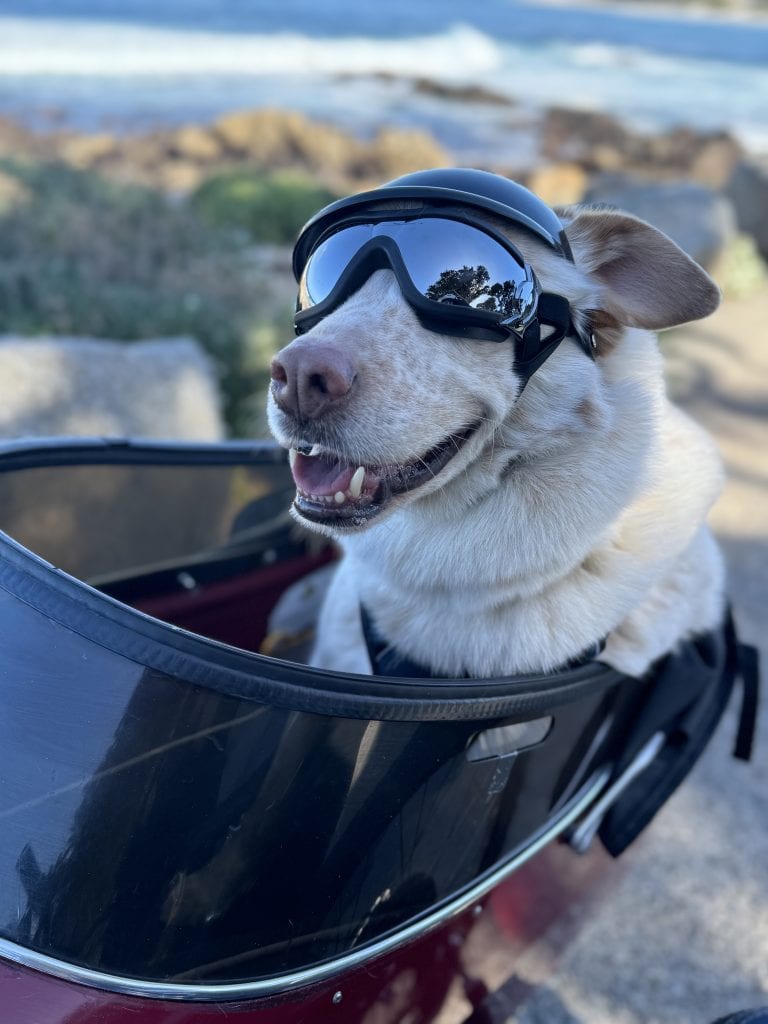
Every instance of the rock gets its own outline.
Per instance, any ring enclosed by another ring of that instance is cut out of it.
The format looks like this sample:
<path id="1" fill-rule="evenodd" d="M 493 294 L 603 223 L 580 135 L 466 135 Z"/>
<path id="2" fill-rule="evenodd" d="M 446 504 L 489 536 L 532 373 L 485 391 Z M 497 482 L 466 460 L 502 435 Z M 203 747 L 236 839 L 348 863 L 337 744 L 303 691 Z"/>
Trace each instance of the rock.
<path id="1" fill-rule="evenodd" d="M 32 338 L 0 337 L 0 437 L 43 436 L 126 436 L 164 439 L 214 441 L 224 436 L 216 376 L 211 362 L 197 343 L 190 339 L 167 339 L 125 343 L 112 341 L 71 338 Z"/>
<path id="2" fill-rule="evenodd" d="M 292 140 L 295 155 L 294 162 L 299 164 L 302 168 L 333 179 L 346 178 L 365 149 L 365 144 L 333 126 L 319 122 L 308 122 L 308 127 L 296 133 Z"/>
<path id="3" fill-rule="evenodd" d="M 33 147 L 29 133 L 13 120 L 6 117 L 0 117 L 0 157 L 5 156 L 15 157 L 27 155 Z"/>
<path id="4" fill-rule="evenodd" d="M 512 98 L 476 84 L 453 85 L 425 77 L 418 77 L 413 79 L 413 89 L 415 93 L 430 96 L 449 101 L 485 104 L 489 105 L 510 107 L 516 105 Z"/>
<path id="5" fill-rule="evenodd" d="M 626 165 L 626 157 L 624 152 L 621 148 L 605 143 L 599 143 L 590 148 L 589 155 L 583 158 L 582 164 L 592 172 L 612 173 L 620 171 Z"/>
<path id="6" fill-rule="evenodd" d="M 544 157 L 553 161 L 577 162 L 590 169 L 607 169 L 606 160 L 613 166 L 617 163 L 614 156 L 607 157 L 608 153 L 617 155 L 623 166 L 622 154 L 626 152 L 632 134 L 613 116 L 597 112 L 573 110 L 554 106 L 546 111 L 541 126 L 541 150 Z M 598 146 L 598 162 L 595 162 L 595 151 Z"/>
<path id="7" fill-rule="evenodd" d="M 588 177 L 585 171 L 577 164 L 567 163 L 540 166 L 527 176 L 525 182 L 526 186 L 550 206 L 568 205 L 581 202 L 587 189 Z"/>
<path id="8" fill-rule="evenodd" d="M 733 204 L 739 228 L 754 239 L 762 256 L 768 259 L 768 159 L 753 159 L 739 163 L 727 186 L 726 194 Z"/>
<path id="9" fill-rule="evenodd" d="M 713 189 L 721 189 L 726 186 L 744 155 L 743 147 L 728 133 L 722 132 L 701 138 L 699 147 L 689 166 L 689 173 L 694 180 Z"/>
<path id="10" fill-rule="evenodd" d="M 732 205 L 727 199 L 698 184 L 683 182 L 651 183 L 619 175 L 609 175 L 595 182 L 584 197 L 586 203 L 604 203 L 631 213 L 649 222 L 671 237 L 675 242 L 704 267 L 713 267 L 736 235 L 736 221 Z"/>
<path id="11" fill-rule="evenodd" d="M 182 127 L 174 132 L 169 139 L 170 148 L 175 155 L 189 161 L 206 163 L 218 160 L 223 156 L 223 148 L 220 140 L 215 133 L 199 125 L 190 124 Z"/>
<path id="12" fill-rule="evenodd" d="M 452 166 L 455 162 L 451 155 L 428 133 L 416 130 L 405 130 L 386 128 L 381 130 L 368 146 L 361 160 L 353 169 L 360 177 L 382 181 L 424 168 Z"/>
<path id="13" fill-rule="evenodd" d="M 94 135 L 83 135 L 73 136 L 64 140 L 60 147 L 60 155 L 63 160 L 79 168 L 88 168 L 113 155 L 117 152 L 118 144 L 114 137 L 108 134 L 98 134 Z"/>
<path id="14" fill-rule="evenodd" d="M 170 153 L 168 138 L 163 132 L 155 131 L 148 133 L 132 136 L 128 135 L 121 139 L 117 156 L 119 165 L 142 169 L 152 169 L 161 165 L 169 159 Z"/>
<path id="15" fill-rule="evenodd" d="M 541 148 L 543 156 L 550 160 L 576 162 L 589 171 L 601 173 L 624 171 L 676 179 L 686 177 L 714 189 L 722 188 L 743 156 L 743 149 L 736 139 L 725 131 L 702 132 L 686 127 L 675 128 L 662 133 L 647 135 L 634 132 L 611 115 L 555 107 L 545 112 L 541 129 Z"/>
<path id="16" fill-rule="evenodd" d="M 345 173 L 348 166 L 358 158 L 362 148 L 362 144 L 334 126 L 311 120 L 298 112 L 271 109 L 234 112 L 214 122 L 214 128 L 225 149 L 232 155 L 247 158 L 258 166 L 270 169 L 299 166 L 307 170 Z"/>
<path id="17" fill-rule="evenodd" d="M 688 177 L 710 188 L 719 189 L 725 185 L 743 154 L 742 146 L 727 132 L 697 132 L 692 129 L 680 127 L 656 136 L 638 136 L 631 145 L 628 154 L 628 163 L 642 169 Z"/>

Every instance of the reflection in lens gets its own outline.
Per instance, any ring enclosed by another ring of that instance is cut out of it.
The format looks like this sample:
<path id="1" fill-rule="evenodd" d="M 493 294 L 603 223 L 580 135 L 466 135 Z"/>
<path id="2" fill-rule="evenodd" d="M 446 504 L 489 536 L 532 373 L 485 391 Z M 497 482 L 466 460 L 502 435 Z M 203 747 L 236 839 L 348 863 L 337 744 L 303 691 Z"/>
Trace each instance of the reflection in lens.
<path id="1" fill-rule="evenodd" d="M 490 276 L 486 267 L 481 265 L 477 267 L 464 266 L 460 269 L 443 271 L 437 281 L 426 289 L 425 295 L 428 299 L 445 304 L 470 306 L 475 309 L 498 314 L 505 320 L 513 320 L 521 317 L 525 311 L 525 298 L 518 283 L 510 280 L 489 284 Z"/>
<path id="2" fill-rule="evenodd" d="M 373 236 L 377 225 L 354 225 L 343 229 L 325 240 L 312 253 L 304 269 L 299 285 L 299 309 L 306 309 L 326 299 L 333 289 L 354 255 Z"/>
<path id="3" fill-rule="evenodd" d="M 475 308 L 494 309 L 493 299 L 488 295 L 488 284 L 490 276 L 485 266 L 472 267 L 465 265 L 458 269 L 450 269 L 442 271 L 437 281 L 427 287 L 424 293 L 426 297 L 432 301 L 472 306 Z"/>
<path id="4" fill-rule="evenodd" d="M 470 308 L 497 316 L 514 330 L 529 320 L 536 306 L 536 287 L 525 265 L 498 241 L 478 228 L 443 217 L 422 216 L 410 221 L 383 220 L 377 223 L 346 226 L 324 240 L 311 254 L 300 280 L 298 309 L 306 309 L 327 299 L 356 254 L 367 242 L 376 237 L 388 238 L 396 243 L 408 274 L 415 288 L 428 300 L 442 304 Z"/>

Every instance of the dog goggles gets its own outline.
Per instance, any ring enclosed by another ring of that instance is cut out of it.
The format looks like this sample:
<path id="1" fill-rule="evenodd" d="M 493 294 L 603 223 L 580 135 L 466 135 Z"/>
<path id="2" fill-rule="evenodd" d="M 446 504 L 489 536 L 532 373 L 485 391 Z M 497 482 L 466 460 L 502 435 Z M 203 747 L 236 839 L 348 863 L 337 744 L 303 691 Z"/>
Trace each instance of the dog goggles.
<path id="1" fill-rule="evenodd" d="M 376 220 L 348 219 L 325 234 L 313 248 L 300 274 L 295 324 L 300 333 L 317 323 L 360 287 L 376 269 L 392 269 L 403 294 L 424 325 L 435 332 L 502 342 L 512 334 L 521 338 L 536 315 L 540 289 L 534 273 L 518 251 L 501 234 L 471 225 L 452 215 L 420 213 L 412 218 L 401 212 L 388 216 L 376 215 Z"/>
<path id="2" fill-rule="evenodd" d="M 579 334 L 571 320 L 569 302 L 561 296 L 542 292 L 534 272 L 516 248 L 499 232 L 464 218 L 454 209 L 432 209 L 427 212 L 362 213 L 338 220 L 294 263 L 299 285 L 295 321 L 297 335 L 309 330 L 360 288 L 376 269 L 391 269 L 403 294 L 424 327 L 439 334 L 498 342 L 512 339 L 515 345 L 515 370 L 526 381 L 567 335 L 573 335 L 587 354 L 593 356 L 591 341 Z M 541 340 L 541 324 L 552 328 L 545 340 Z"/>

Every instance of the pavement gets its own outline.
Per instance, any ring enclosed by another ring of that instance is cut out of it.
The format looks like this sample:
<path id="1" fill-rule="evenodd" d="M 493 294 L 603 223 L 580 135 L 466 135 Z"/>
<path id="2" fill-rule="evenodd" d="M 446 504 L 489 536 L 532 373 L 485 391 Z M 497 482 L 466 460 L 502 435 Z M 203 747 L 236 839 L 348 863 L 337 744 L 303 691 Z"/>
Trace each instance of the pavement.
<path id="1" fill-rule="evenodd" d="M 752 763 L 737 762 L 730 757 L 736 726 L 736 700 L 703 757 L 642 838 L 623 858 L 625 869 L 569 947 L 557 970 L 505 1024 L 708 1024 L 724 1014 L 768 1004 L 768 295 L 762 294 L 727 303 L 707 321 L 671 332 L 663 338 L 671 395 L 716 436 L 726 465 L 728 484 L 710 519 L 723 545 L 729 566 L 730 593 L 741 637 L 760 649 L 766 686 Z"/>

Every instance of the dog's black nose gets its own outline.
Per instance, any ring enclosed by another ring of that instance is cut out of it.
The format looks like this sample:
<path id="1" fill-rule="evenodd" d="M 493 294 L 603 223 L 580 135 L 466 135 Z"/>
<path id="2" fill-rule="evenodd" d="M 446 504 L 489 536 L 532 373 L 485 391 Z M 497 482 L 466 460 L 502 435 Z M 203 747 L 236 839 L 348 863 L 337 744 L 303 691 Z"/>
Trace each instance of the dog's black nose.
<path id="1" fill-rule="evenodd" d="M 315 341 L 308 342 L 296 341 L 286 347 L 271 362 L 272 392 L 275 401 L 282 410 L 300 419 L 317 419 L 348 395 L 355 379 L 355 369 L 350 359 L 333 345 Z"/>

